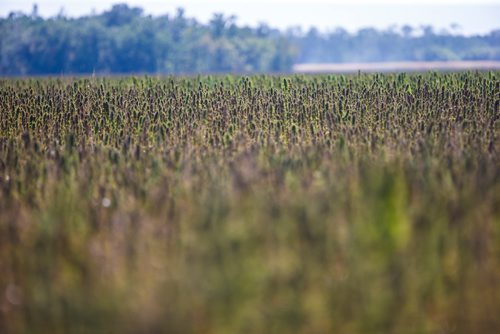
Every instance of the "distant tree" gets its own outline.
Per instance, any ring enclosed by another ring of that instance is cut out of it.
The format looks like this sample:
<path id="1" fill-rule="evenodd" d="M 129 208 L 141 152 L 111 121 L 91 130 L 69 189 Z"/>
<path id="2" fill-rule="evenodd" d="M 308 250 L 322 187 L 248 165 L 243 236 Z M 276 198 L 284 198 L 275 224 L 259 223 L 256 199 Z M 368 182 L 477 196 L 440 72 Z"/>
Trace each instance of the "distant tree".
<path id="1" fill-rule="evenodd" d="M 412 27 L 409 25 L 404 25 L 401 29 L 404 37 L 406 38 L 410 38 L 412 35 L 413 31 L 413 27 Z"/>
<path id="2" fill-rule="evenodd" d="M 136 7 L 132 8 L 125 4 L 117 4 L 112 6 L 112 8 L 110 11 L 104 12 L 103 17 L 107 26 L 120 26 L 128 24 L 132 22 L 133 20 L 141 17 L 143 13 L 143 9 Z"/>
<path id="3" fill-rule="evenodd" d="M 212 33 L 213 38 L 220 38 L 222 37 L 226 27 L 227 21 L 223 14 L 217 13 L 216 13 L 210 21 L 209 25 Z"/>
<path id="4" fill-rule="evenodd" d="M 38 10 L 38 6 L 37 4 L 33 4 L 32 10 L 31 17 L 35 19 L 39 17 Z"/>
<path id="5" fill-rule="evenodd" d="M 381 31 L 369 27 L 353 34 L 341 28 L 325 33 L 313 28 L 304 33 L 299 27 L 282 32 L 262 23 L 254 28 L 237 26 L 235 17 L 216 14 L 208 24 L 202 24 L 193 19 L 187 18 L 183 9 L 179 8 L 174 16 L 165 15 L 157 17 L 145 16 L 141 8 L 118 4 L 103 13 L 74 18 L 65 17 L 63 13 L 52 18 L 44 19 L 38 15 L 38 8 L 35 4 L 31 13 L 13 12 L 4 18 L 0 18 L 0 75 L 56 74 L 67 73 L 140 73 L 249 72 L 286 72 L 291 70 L 293 63 L 302 62 L 339 62 L 362 61 L 487 59 L 500 60 L 500 29 L 485 35 L 465 37 L 455 34 L 436 33 L 431 26 L 422 26 L 422 34 L 414 34 L 415 28 L 405 25 L 399 31 L 394 28 Z"/>

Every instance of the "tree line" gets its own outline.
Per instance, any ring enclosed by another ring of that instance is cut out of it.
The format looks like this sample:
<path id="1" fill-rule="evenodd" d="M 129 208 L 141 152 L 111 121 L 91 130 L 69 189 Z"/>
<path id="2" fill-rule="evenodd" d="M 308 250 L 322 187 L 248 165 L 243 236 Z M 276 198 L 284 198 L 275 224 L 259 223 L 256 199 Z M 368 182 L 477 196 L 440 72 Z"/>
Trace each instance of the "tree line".
<path id="1" fill-rule="evenodd" d="M 315 62 L 383 61 L 406 60 L 500 60 L 500 29 L 485 35 L 468 37 L 442 32 L 437 33 L 430 27 L 424 27 L 423 33 L 416 34 L 407 26 L 400 30 L 392 29 L 381 31 L 374 29 L 363 29 L 353 34 L 339 28 L 326 34 L 313 28 L 306 32 L 294 28 L 283 32 L 263 24 L 257 27 L 237 26 L 235 17 L 215 14 L 207 25 L 185 16 L 184 11 L 180 8 L 175 15 L 150 16 L 145 14 L 141 8 L 120 4 L 102 13 L 73 18 L 68 18 L 62 14 L 46 19 L 39 16 L 35 6 L 32 13 L 13 12 L 4 18 L 0 18 L 0 75 L 20 75 L 88 73 L 210 73 L 233 72 L 243 73 L 260 72 L 289 72 L 294 63 Z"/>

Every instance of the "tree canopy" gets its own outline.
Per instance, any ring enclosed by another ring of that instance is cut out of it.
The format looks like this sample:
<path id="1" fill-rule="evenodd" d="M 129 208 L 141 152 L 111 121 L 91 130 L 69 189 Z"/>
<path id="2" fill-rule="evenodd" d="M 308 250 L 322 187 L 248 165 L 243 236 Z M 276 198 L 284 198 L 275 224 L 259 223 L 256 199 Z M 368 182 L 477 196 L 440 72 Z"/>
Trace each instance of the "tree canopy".
<path id="1" fill-rule="evenodd" d="M 412 28 L 407 26 L 399 30 L 380 31 L 373 29 L 363 29 L 355 33 L 350 33 L 340 28 L 328 33 L 321 33 L 314 28 L 304 33 L 299 30 L 280 31 L 263 24 L 257 27 L 238 26 L 234 17 L 215 14 L 209 23 L 203 24 L 194 19 L 185 17 L 183 9 L 179 9 L 175 15 L 151 16 L 145 14 L 141 8 L 118 4 L 106 12 L 75 18 L 67 18 L 63 14 L 46 19 L 39 16 L 35 6 L 32 14 L 14 13 L 0 20 L 0 75 L 13 75 L 92 73 L 154 73 L 285 72 L 290 71 L 294 63 L 319 62 L 422 60 L 500 59 L 500 29 L 486 35 L 466 37 L 444 33 L 435 33 L 431 27 L 425 27 L 423 34 L 415 35 Z"/>

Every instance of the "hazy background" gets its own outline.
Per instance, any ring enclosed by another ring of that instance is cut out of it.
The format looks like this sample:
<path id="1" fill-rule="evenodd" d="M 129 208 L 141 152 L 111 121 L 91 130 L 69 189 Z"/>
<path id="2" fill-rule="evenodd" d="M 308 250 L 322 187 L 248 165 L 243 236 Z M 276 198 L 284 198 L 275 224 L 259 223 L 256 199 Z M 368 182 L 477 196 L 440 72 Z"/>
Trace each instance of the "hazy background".
<path id="1" fill-rule="evenodd" d="M 299 26 L 306 30 L 312 26 L 324 31 L 340 26 L 352 32 L 363 27 L 386 28 L 392 25 L 431 25 L 438 29 L 449 29 L 451 25 L 458 24 L 454 31 L 467 35 L 483 34 L 500 27 L 500 0 L 464 0 L 460 1 L 446 0 L 422 0 L 418 1 L 344 0 L 257 0 L 253 1 L 201 0 L 170 1 L 160 0 L 132 1 L 94 0 L 87 1 L 75 0 L 44 0 L 36 1 L 40 15 L 46 17 L 55 15 L 63 11 L 66 15 L 74 17 L 94 12 L 99 13 L 109 9 L 115 3 L 124 2 L 131 6 L 142 7 L 147 14 L 158 15 L 168 13 L 172 14 L 180 7 L 184 8 L 187 16 L 195 18 L 201 22 L 207 23 L 215 12 L 230 15 L 236 15 L 238 24 L 255 26 L 262 22 L 281 29 L 293 26 Z M 0 15 L 5 16 L 12 11 L 21 10 L 25 12 L 31 12 L 34 0 L 5 0 L 0 3 Z"/>
<path id="2" fill-rule="evenodd" d="M 121 2 L 105 0 L 99 1 L 44 1 L 9 0 L 0 2 L 0 75 L 87 74 L 91 73 L 114 74 L 141 73 L 183 74 L 202 73 L 241 73 L 331 72 L 451 69 L 500 69 L 500 0 L 480 1 L 380 1 L 301 0 L 211 1 L 194 0 L 180 1 L 135 1 Z"/>

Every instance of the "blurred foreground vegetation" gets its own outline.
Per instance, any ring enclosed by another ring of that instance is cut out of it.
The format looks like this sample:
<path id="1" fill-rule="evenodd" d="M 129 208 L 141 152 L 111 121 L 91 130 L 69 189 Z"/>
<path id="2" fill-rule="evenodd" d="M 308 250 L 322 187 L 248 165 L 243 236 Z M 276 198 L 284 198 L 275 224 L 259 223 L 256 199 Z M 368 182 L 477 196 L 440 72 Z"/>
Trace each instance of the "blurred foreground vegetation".
<path id="1" fill-rule="evenodd" d="M 105 78 L 0 80 L 0 333 L 496 333 L 500 327 L 500 275 L 499 73 L 429 74 L 421 75 L 287 76 L 160 78 Z"/>

